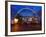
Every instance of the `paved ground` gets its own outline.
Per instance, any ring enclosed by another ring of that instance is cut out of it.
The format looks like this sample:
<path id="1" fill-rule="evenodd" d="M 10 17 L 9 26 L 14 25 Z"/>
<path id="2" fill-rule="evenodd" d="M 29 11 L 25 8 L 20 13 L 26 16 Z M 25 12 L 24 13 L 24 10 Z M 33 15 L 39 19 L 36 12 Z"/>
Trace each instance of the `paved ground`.
<path id="1" fill-rule="evenodd" d="M 23 31 L 36 31 L 34 30 L 38 31 L 36 30 L 41 30 L 41 25 L 39 24 L 27 24 L 25 23 L 21 25 L 16 26 L 18 25 L 13 26 L 11 30 L 12 32 Z"/>

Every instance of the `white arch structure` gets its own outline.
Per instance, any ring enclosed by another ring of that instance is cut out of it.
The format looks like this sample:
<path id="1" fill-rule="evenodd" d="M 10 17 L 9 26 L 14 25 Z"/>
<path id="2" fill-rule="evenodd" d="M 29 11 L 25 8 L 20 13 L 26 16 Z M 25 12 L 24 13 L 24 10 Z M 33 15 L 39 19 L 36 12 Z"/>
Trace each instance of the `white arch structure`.
<path id="1" fill-rule="evenodd" d="M 17 14 L 21 13 L 22 10 L 27 9 L 32 11 L 34 15 L 36 13 L 33 9 L 27 8 L 23 8 L 19 10 L 16 15 L 17 17 Z"/>

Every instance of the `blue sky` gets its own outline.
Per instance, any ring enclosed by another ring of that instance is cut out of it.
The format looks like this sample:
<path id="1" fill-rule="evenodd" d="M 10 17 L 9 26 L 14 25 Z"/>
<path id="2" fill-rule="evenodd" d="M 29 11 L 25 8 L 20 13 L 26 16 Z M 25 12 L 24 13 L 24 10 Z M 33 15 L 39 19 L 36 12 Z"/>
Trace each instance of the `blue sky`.
<path id="1" fill-rule="evenodd" d="M 22 16 L 38 16 L 41 17 L 41 13 L 42 7 L 40 6 L 30 6 L 26 5 L 28 6 L 24 5 L 11 5 L 11 18 L 15 18 L 13 17 L 16 16 L 17 12 L 22 9 L 23 9 L 20 13 L 18 13 Z M 23 8 L 28 8 L 32 9 L 32 10 L 24 9 Z M 35 11 L 35 15 L 34 15 L 32 11 L 33 10 L 34 11 Z"/>

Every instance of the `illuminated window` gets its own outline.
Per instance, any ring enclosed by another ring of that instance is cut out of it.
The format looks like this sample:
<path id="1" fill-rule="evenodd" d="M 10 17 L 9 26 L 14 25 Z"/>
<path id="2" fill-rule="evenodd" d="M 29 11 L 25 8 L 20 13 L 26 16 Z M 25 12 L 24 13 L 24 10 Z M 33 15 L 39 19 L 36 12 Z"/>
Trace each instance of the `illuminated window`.
<path id="1" fill-rule="evenodd" d="M 32 18 L 29 18 L 28 21 L 32 21 Z"/>

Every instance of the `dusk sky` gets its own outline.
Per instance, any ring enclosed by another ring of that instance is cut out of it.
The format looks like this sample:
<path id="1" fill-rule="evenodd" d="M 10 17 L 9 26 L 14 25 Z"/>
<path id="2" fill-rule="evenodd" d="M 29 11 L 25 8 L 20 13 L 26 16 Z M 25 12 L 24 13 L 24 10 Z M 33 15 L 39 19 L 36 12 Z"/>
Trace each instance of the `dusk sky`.
<path id="1" fill-rule="evenodd" d="M 41 6 L 11 5 L 11 18 L 14 18 L 19 10 L 20 11 L 19 13 L 19 15 L 21 15 L 21 16 L 38 16 L 41 17 L 41 10 L 42 10 L 42 7 Z M 35 15 L 33 14 L 33 11 L 35 11 Z M 20 11 L 21 9 L 23 9 L 22 11 Z M 26 8 L 29 8 L 29 9 L 26 9 Z M 32 9 L 32 10 L 29 10 L 29 9 Z M 23 9 L 24 7 L 25 9 Z M 32 10 L 34 10 L 32 11 Z"/>

